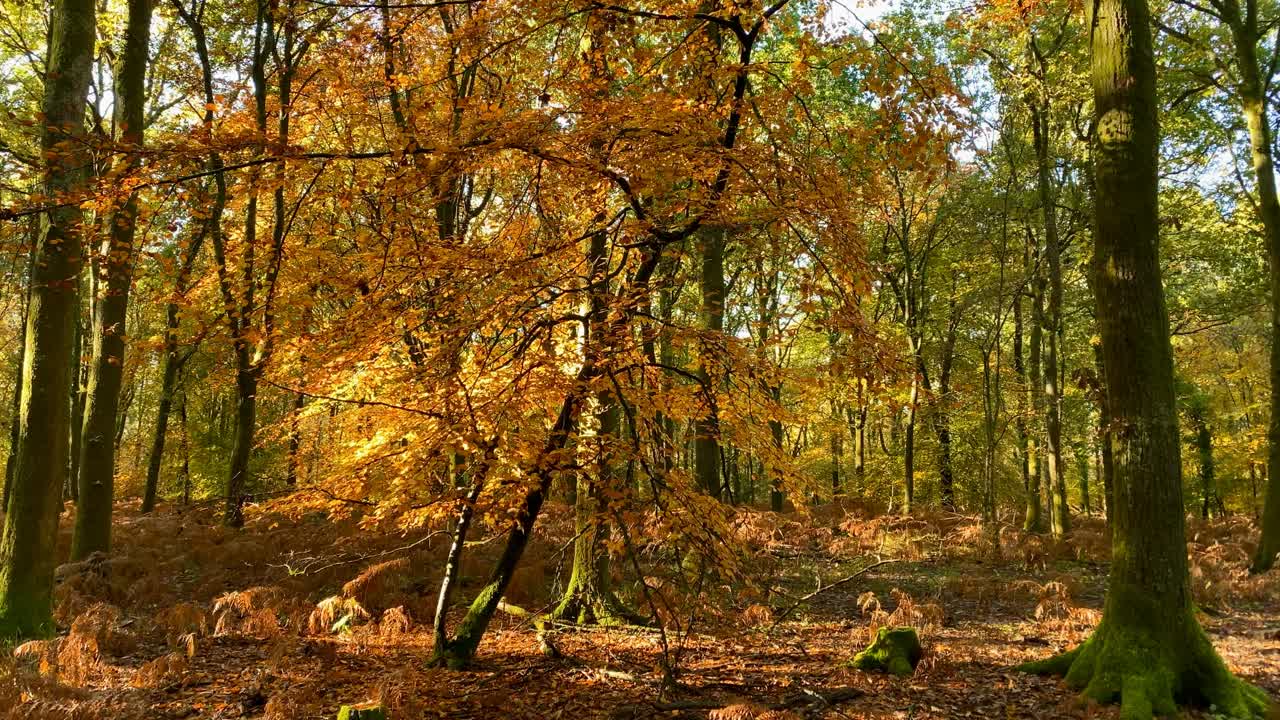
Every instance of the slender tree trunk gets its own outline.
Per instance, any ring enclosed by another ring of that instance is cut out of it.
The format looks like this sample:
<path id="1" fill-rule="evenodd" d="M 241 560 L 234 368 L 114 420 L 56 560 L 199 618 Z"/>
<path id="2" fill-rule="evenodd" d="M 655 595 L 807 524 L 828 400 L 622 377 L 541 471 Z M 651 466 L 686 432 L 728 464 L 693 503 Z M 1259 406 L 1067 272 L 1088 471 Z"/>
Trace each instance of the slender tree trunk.
<path id="1" fill-rule="evenodd" d="M 181 439 L 180 444 L 182 455 L 181 475 L 180 479 L 182 488 L 182 505 L 189 505 L 191 488 L 189 440 L 188 427 L 187 398 L 184 390 L 179 408 L 179 418 L 181 425 Z"/>
<path id="2" fill-rule="evenodd" d="M 840 427 L 839 418 L 839 410 L 837 407 L 836 412 L 837 421 L 833 424 L 830 439 L 830 446 L 832 467 L 831 474 L 831 488 L 833 501 L 842 494 L 840 471 L 843 453 L 843 433 Z"/>
<path id="3" fill-rule="evenodd" d="M 713 357 L 702 357 L 698 373 L 708 397 L 708 407 L 695 423 L 695 465 L 698 481 L 703 490 L 718 499 L 721 494 L 719 428 L 714 406 L 711 399 L 719 389 L 720 373 L 713 368 L 720 362 Z M 713 227 L 699 233 L 702 259 L 701 268 L 701 326 L 708 334 L 710 342 L 718 344 L 723 331 L 725 290 L 724 263 L 725 229 Z"/>
<path id="4" fill-rule="evenodd" d="M 1096 212 L 1094 279 L 1110 409 L 1116 432 L 1114 536 L 1110 580 L 1101 622 L 1087 642 L 1066 654 L 1026 667 L 1031 671 L 1064 673 L 1067 682 L 1097 701 L 1121 700 L 1121 720 L 1147 720 L 1154 715 L 1175 715 L 1178 701 L 1216 706 L 1217 713 L 1232 717 L 1263 717 L 1268 702 L 1263 692 L 1234 679 L 1216 653 L 1195 617 L 1186 553 L 1180 453 L 1171 346 L 1158 257 L 1157 162 L 1159 144 L 1154 62 L 1147 0 L 1094 0 L 1089 19 L 1098 142 L 1095 151 Z"/>
<path id="5" fill-rule="evenodd" d="M 437 601 L 433 626 L 434 652 L 438 655 L 445 653 L 448 645 L 447 618 L 460 569 L 462 556 L 471 521 L 474 514 L 474 507 L 484 486 L 488 465 L 487 461 L 483 472 L 476 473 L 472 480 L 472 485 L 465 500 L 458 509 L 451 546 L 448 552 Z"/>
<path id="6" fill-rule="evenodd" d="M 1046 447 L 1044 443 L 1044 377 L 1041 363 L 1044 345 L 1044 274 L 1039 266 L 1039 249 L 1033 236 L 1028 233 L 1029 250 L 1028 261 L 1032 291 L 1032 329 L 1028 351 L 1027 387 L 1030 394 L 1033 420 L 1032 441 L 1027 449 L 1032 459 L 1032 483 L 1036 488 L 1036 505 L 1037 527 L 1043 527 L 1043 498 L 1053 491 L 1046 486 Z"/>
<path id="7" fill-rule="evenodd" d="M 1018 442 L 1015 454 L 1020 470 L 1024 490 L 1025 506 L 1023 529 L 1028 532 L 1038 532 L 1042 530 L 1040 489 L 1038 477 L 1033 477 L 1030 471 L 1031 457 L 1026 417 L 1027 410 L 1028 386 L 1027 371 L 1024 364 L 1022 296 L 1020 291 L 1013 304 L 1014 329 L 1013 340 L 1013 359 L 1015 375 L 1019 383 L 1017 398 L 1017 416 L 1015 425 Z"/>
<path id="8" fill-rule="evenodd" d="M 1202 407 L 1195 407 L 1189 414 L 1195 438 L 1198 466 L 1198 476 L 1201 493 L 1201 518 L 1208 519 L 1217 506 L 1217 493 L 1213 452 L 1213 436 L 1206 414 L 1207 410 Z"/>
<path id="9" fill-rule="evenodd" d="M 75 321 L 73 345 L 73 384 L 68 401 L 71 407 L 70 448 L 69 469 L 63 491 L 63 498 L 76 502 L 79 496 L 79 472 L 81 464 L 81 449 L 83 437 L 83 427 L 87 385 L 84 364 L 81 359 L 83 357 L 84 331 L 82 314 L 78 303 Z M 83 277 L 77 277 L 77 295 L 83 295 Z"/>
<path id="10" fill-rule="evenodd" d="M 1269 287 L 1271 299 L 1270 396 L 1270 418 L 1268 428 L 1268 482 L 1258 547 L 1250 569 L 1256 574 L 1271 569 L 1280 555 L 1280 200 L 1277 195 L 1273 154 L 1273 136 L 1256 47 L 1258 41 L 1256 8 L 1250 4 L 1246 15 L 1242 16 L 1237 1 L 1223 4 L 1230 13 L 1226 18 L 1233 31 L 1237 63 L 1241 77 L 1239 92 L 1249 134 L 1251 156 L 1258 196 L 1257 209 L 1265 231 L 1269 270 Z"/>
<path id="11" fill-rule="evenodd" d="M 784 507 L 784 493 L 782 483 L 782 473 L 780 468 L 770 468 L 770 507 L 773 512 L 782 512 Z M 774 418 L 769 420 L 768 424 L 773 444 L 775 456 L 780 458 L 784 451 L 784 431 L 782 423 L 779 419 Z M 772 386 L 767 390 L 775 404 L 781 404 L 781 386 Z"/>
<path id="12" fill-rule="evenodd" d="M 19 450 L 18 443 L 21 414 L 21 403 L 23 387 L 23 372 L 25 343 L 18 343 L 18 350 L 15 354 L 15 383 L 11 406 L 9 453 L 6 459 L 5 472 L 5 480 L 2 507 L 7 507 Z"/>
<path id="13" fill-rule="evenodd" d="M 76 282 L 82 266 L 80 194 L 86 187 L 89 159 L 83 139 L 85 110 L 95 43 L 95 3 L 91 0 L 56 0 L 52 17 L 41 123 L 41 144 L 44 160 L 42 183 L 45 196 L 61 200 L 43 214 L 40 238 L 34 248 L 31 297 L 26 319 L 23 387 L 17 461 L 0 544 L 0 637 L 13 638 L 52 634 L 52 596 L 58 517 L 69 458 L 70 413 L 69 398 L 74 371 L 72 352 L 73 326 L 79 302 Z"/>
<path id="14" fill-rule="evenodd" d="M 0 507 L 7 509 L 20 450 L 19 445 L 22 410 L 21 402 L 23 397 L 25 356 L 26 342 L 19 342 L 15 357 L 15 383 L 11 410 L 9 448 L 9 453 L 6 459 L 3 496 L 0 500 Z M 35 253 L 28 253 L 26 266 L 24 295 L 19 317 L 26 318 L 31 300 Z M 37 216 L 32 216 L 29 223 L 31 247 L 35 247 L 40 237 L 41 219 Z"/>
<path id="15" fill-rule="evenodd" d="M 918 375 L 912 378 L 909 401 L 905 423 L 903 458 L 904 488 L 902 512 L 908 515 L 912 512 L 914 500 L 914 456 L 915 446 L 914 439 L 915 423 L 920 392 Z"/>
<path id="16" fill-rule="evenodd" d="M 72 560 L 82 559 L 94 551 L 108 552 L 110 546 L 116 460 L 114 437 L 124 368 L 127 309 L 133 273 L 133 248 L 138 207 L 136 193 L 131 193 L 108 215 L 105 245 L 94 269 L 102 275 L 98 284 L 104 293 L 94 302 L 92 345 L 81 449 L 79 493 L 71 553 Z M 124 41 L 115 73 L 114 116 L 118 153 L 111 175 L 122 180 L 138 166 L 143 139 L 152 0 L 129 0 Z"/>
<path id="17" fill-rule="evenodd" d="M 1043 219 L 1044 239 L 1044 259 L 1046 263 L 1049 298 L 1048 306 L 1043 312 L 1038 305 L 1043 302 L 1044 276 L 1041 272 L 1037 312 L 1037 325 L 1044 328 L 1047 345 L 1043 351 L 1043 373 L 1044 469 L 1049 491 L 1051 531 L 1055 537 L 1062 537 L 1069 529 L 1069 513 L 1063 464 L 1061 430 L 1061 402 L 1058 371 L 1059 355 L 1058 343 L 1063 291 L 1060 262 L 1060 247 L 1056 221 L 1056 211 L 1051 183 L 1047 100 L 1033 111 L 1033 133 L 1037 159 L 1037 184 Z"/>
<path id="18" fill-rule="evenodd" d="M 210 232 L 209 219 L 205 219 L 181 255 L 178 272 L 174 284 L 173 296 L 166 305 L 166 325 L 162 382 L 153 439 L 148 461 L 141 512 L 148 513 L 154 509 L 167 434 L 168 423 L 176 390 L 178 376 L 187 357 L 178 354 L 178 332 L 181 317 L 178 299 L 185 294 L 196 261 L 205 238 Z M 221 207 L 216 207 L 217 215 L 221 216 Z"/>
<path id="19" fill-rule="evenodd" d="M 942 507 L 946 510 L 954 512 L 956 507 L 952 458 L 950 412 L 950 380 L 960 319 L 960 310 L 957 300 L 957 281 L 953 274 L 949 306 L 949 313 L 947 333 L 942 346 L 941 369 L 938 376 L 938 397 L 933 420 L 939 448 L 939 483 Z"/>

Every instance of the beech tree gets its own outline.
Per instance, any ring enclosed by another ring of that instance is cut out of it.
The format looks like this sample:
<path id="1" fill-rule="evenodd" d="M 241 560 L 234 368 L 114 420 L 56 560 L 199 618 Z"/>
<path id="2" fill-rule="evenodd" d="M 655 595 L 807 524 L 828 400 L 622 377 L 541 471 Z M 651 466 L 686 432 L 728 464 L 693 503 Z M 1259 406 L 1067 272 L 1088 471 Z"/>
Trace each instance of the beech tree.
<path id="1" fill-rule="evenodd" d="M 88 158 L 83 142 L 85 109 L 96 35 L 94 2 L 81 0 L 59 0 L 50 32 L 40 148 L 43 154 L 42 189 L 51 206 L 41 212 L 41 231 L 33 252 L 30 299 L 26 314 L 25 345 L 16 461 L 0 544 L 0 636 L 9 638 L 47 635 L 53 633 L 52 596 L 58 517 L 69 460 L 70 396 L 73 380 L 73 326 L 79 300 L 77 279 L 82 263 L 82 215 L 80 207 L 86 189 Z"/>
<path id="2" fill-rule="evenodd" d="M 1194 614 L 1185 548 L 1180 449 L 1169 326 L 1161 281 L 1157 190 L 1159 137 L 1156 80 L 1148 6 L 1143 0 L 1095 0 L 1088 10 L 1096 136 L 1094 151 L 1095 211 L 1094 286 L 1107 382 L 1107 412 L 1114 431 L 1114 493 L 1112 565 L 1102 620 L 1089 639 L 1072 651 L 1025 667 L 1028 671 L 1061 674 L 1088 697 L 1104 702 L 1120 699 L 1122 719 L 1135 720 L 1176 713 L 1179 702 L 1211 705 L 1233 717 L 1263 717 L 1269 706 L 1264 692 L 1235 678 L 1214 650 Z"/>

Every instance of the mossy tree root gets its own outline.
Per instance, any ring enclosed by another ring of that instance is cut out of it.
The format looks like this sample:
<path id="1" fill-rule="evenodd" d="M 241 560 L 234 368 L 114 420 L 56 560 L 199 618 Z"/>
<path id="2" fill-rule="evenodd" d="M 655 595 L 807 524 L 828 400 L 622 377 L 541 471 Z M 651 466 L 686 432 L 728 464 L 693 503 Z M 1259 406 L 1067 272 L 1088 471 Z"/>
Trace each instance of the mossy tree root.
<path id="1" fill-rule="evenodd" d="M 1104 620 L 1090 638 L 1077 648 L 1047 659 L 1023 664 L 1018 670 L 1035 674 L 1063 676 L 1069 686 L 1082 691 L 1084 697 L 1101 702 L 1121 702 L 1121 720 L 1149 720 L 1156 715 L 1176 715 L 1179 704 L 1213 708 L 1218 715 L 1243 720 L 1263 720 L 1275 708 L 1264 691 L 1237 678 L 1229 671 L 1193 617 L 1180 630 L 1186 642 L 1174 643 L 1169 634 L 1161 633 L 1162 637 Z"/>
<path id="2" fill-rule="evenodd" d="M 648 626 L 649 620 L 631 609 L 611 591 L 602 591 L 589 588 L 581 588 L 575 591 L 571 589 L 565 593 L 557 605 L 546 617 L 551 620 L 582 625 L 594 625 L 606 627 L 631 625 Z"/>

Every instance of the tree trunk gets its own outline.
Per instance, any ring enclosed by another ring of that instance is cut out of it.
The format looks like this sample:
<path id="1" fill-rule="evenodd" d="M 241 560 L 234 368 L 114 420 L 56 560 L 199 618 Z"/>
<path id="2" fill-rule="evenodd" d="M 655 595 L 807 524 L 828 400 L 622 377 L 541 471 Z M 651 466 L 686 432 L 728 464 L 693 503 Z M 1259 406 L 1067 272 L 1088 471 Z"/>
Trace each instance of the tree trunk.
<path id="1" fill-rule="evenodd" d="M 717 347 L 721 341 L 719 334 L 723 332 L 725 289 L 724 265 L 725 229 L 712 227 L 699 232 L 702 258 L 701 271 L 701 327 L 708 335 L 703 347 L 698 373 L 707 396 L 707 408 L 695 423 L 695 469 L 699 484 L 705 492 L 716 498 L 721 497 L 719 429 L 713 398 L 718 390 L 720 374 L 715 368 L 721 362 L 707 346 L 711 342 Z"/>
<path id="2" fill-rule="evenodd" d="M 1048 343 L 1043 352 L 1043 370 L 1044 472 L 1048 483 L 1051 532 L 1056 537 L 1063 537 L 1069 529 L 1069 513 L 1063 464 L 1061 429 L 1061 402 L 1058 371 L 1059 353 L 1058 343 L 1063 293 L 1060 260 L 1060 247 L 1056 221 L 1056 209 L 1051 185 L 1049 147 L 1048 102 L 1044 101 L 1033 108 L 1032 118 L 1034 142 L 1037 159 L 1037 186 L 1042 211 L 1044 235 L 1044 258 L 1047 264 L 1049 295 L 1048 307 L 1044 313 L 1038 315 L 1037 324 L 1045 329 Z M 1040 279 L 1039 302 L 1043 302 L 1044 279 Z"/>
<path id="3" fill-rule="evenodd" d="M 773 512 L 782 512 L 784 505 L 784 493 L 782 483 L 781 468 L 772 467 L 770 471 L 770 507 Z M 769 419 L 768 424 L 773 444 L 775 456 L 780 458 L 784 452 L 783 448 L 784 434 L 782 422 L 778 419 Z M 776 405 L 781 403 L 781 386 L 767 388 L 771 398 Z"/>
<path id="4" fill-rule="evenodd" d="M 1206 417 L 1207 409 L 1197 407 L 1189 413 L 1195 435 L 1195 441 L 1197 452 L 1199 482 L 1201 493 L 1201 510 L 1202 518 L 1208 519 L 1216 506 L 1217 490 L 1216 488 L 1212 432 Z"/>
<path id="5" fill-rule="evenodd" d="M 909 515 L 912 511 L 914 499 L 914 439 L 915 423 L 920 392 L 918 375 L 912 378 L 909 402 L 905 424 L 903 459 L 904 486 L 903 503 L 902 513 Z"/>
<path id="6" fill-rule="evenodd" d="M 223 523 L 236 528 L 243 526 L 243 505 L 250 478 L 249 464 L 254 440 L 256 422 L 257 376 L 252 367 L 248 367 L 248 361 L 244 360 L 237 371 L 236 394 L 236 410 L 233 446 L 230 460 L 228 482 L 225 495 Z"/>
<path id="7" fill-rule="evenodd" d="M 115 455 L 114 434 L 124 369 L 127 310 L 133 271 L 133 248 L 138 207 L 136 193 L 131 193 L 106 217 L 107 236 L 101 257 L 97 259 L 94 270 L 101 273 L 98 286 L 104 291 L 93 305 L 92 346 L 81 449 L 79 493 L 71 553 L 72 560 L 79 560 L 96 551 L 106 552 L 110 549 L 111 523 L 114 495 Z M 118 152 L 111 176 L 123 180 L 139 165 L 145 120 L 146 78 L 152 10 L 152 0 L 129 0 L 124 42 L 116 69 L 113 110 Z"/>
<path id="8" fill-rule="evenodd" d="M 215 208 L 203 222 L 179 260 L 179 268 L 174 284 L 173 295 L 166 307 L 166 327 L 162 381 L 153 441 L 149 456 L 141 512 L 148 513 L 154 509 L 167 434 L 168 422 L 171 411 L 179 374 L 187 358 L 178 354 L 178 331 L 181 319 L 178 298 L 184 295 L 205 237 L 210 233 L 210 222 L 212 217 L 220 217 L 222 210 L 220 203 L 225 203 L 225 197 L 214 196 Z"/>
<path id="9" fill-rule="evenodd" d="M 1032 441 L 1028 451 L 1031 455 L 1031 480 L 1035 487 L 1037 513 L 1042 519 L 1044 509 L 1043 502 L 1046 497 L 1051 495 L 1051 488 L 1046 486 L 1046 448 L 1044 436 L 1045 395 L 1043 391 L 1043 374 L 1042 370 L 1044 315 L 1044 289 L 1045 283 L 1039 259 L 1039 249 L 1033 237 L 1029 236 L 1030 248 L 1028 261 L 1031 274 L 1032 310 L 1028 370 L 1028 389 L 1031 399 L 1033 422 Z M 1044 524 L 1041 518 L 1039 525 Z"/>
<path id="10" fill-rule="evenodd" d="M 1121 700 L 1121 720 L 1149 720 L 1154 714 L 1174 715 L 1179 701 L 1214 705 L 1217 713 L 1233 717 L 1262 717 L 1268 703 L 1264 693 L 1234 678 L 1217 655 L 1195 617 L 1187 561 L 1172 354 L 1158 256 L 1157 165 L 1158 148 L 1157 105 L 1149 10 L 1145 0 L 1095 0 L 1089 19 L 1097 132 L 1094 279 L 1111 417 L 1115 420 L 1115 506 L 1111 574 L 1102 620 L 1088 641 L 1066 654 L 1028 666 L 1027 670 L 1065 674 L 1067 682 L 1098 702 Z"/>
<path id="11" fill-rule="evenodd" d="M 950 414 L 950 380 L 960 319 L 960 308 L 956 298 L 957 290 L 957 280 L 953 274 L 949 306 L 948 330 L 941 349 L 941 367 L 938 377 L 938 393 L 933 420 L 939 448 L 939 484 L 942 508 L 954 512 L 956 508 L 952 459 Z"/>
<path id="12" fill-rule="evenodd" d="M 80 193 L 85 189 L 90 158 L 83 150 L 84 116 L 95 43 L 95 3 L 91 0 L 56 0 L 52 16 L 41 124 L 41 145 L 45 162 L 42 181 L 45 196 L 61 200 L 43 214 L 41 236 L 34 247 L 31 299 L 26 318 L 23 388 L 17 460 L 0 547 L 0 637 L 13 638 L 47 635 L 53 633 L 52 606 L 53 575 L 60 500 L 69 462 L 70 409 L 69 398 L 75 364 L 72 356 L 73 326 L 79 302 L 76 281 L 82 266 Z"/>
<path id="13" fill-rule="evenodd" d="M 1027 371 L 1024 364 L 1022 296 L 1020 291 L 1013 304 L 1014 331 L 1013 338 L 1013 359 L 1015 375 L 1019 383 L 1017 398 L 1017 417 L 1015 423 L 1017 442 L 1015 453 L 1020 470 L 1024 490 L 1025 506 L 1023 529 L 1028 532 L 1038 532 L 1042 531 L 1041 518 L 1041 503 L 1038 477 L 1033 479 L 1030 469 L 1031 455 L 1029 448 L 1029 438 L 1026 419 L 1027 405 Z"/>
<path id="14" fill-rule="evenodd" d="M 81 462 L 81 449 L 83 437 L 83 428 L 87 378 L 85 374 L 85 366 L 82 361 L 85 330 L 82 321 L 82 312 L 78 301 L 76 312 L 72 355 L 73 375 L 71 393 L 68 399 L 71 407 L 70 447 L 69 469 L 63 491 L 64 500 L 78 501 L 79 493 L 79 473 Z M 77 296 L 83 295 L 82 288 L 83 278 L 77 276 Z"/>
<path id="15" fill-rule="evenodd" d="M 0 499 L 0 508 L 7 508 L 15 475 L 17 460 L 19 456 L 19 443 L 22 412 L 21 405 L 24 383 L 25 342 L 19 342 L 15 357 L 15 383 L 12 401 L 10 424 L 9 453 L 6 459 L 3 495 Z M 19 317 L 26 318 L 31 299 L 35 252 L 28 254 L 24 279 L 26 283 L 23 300 L 20 309 Z M 30 229 L 30 241 L 33 248 L 40 238 L 40 217 L 33 215 L 29 223 Z"/>
<path id="16" fill-rule="evenodd" d="M 1269 267 L 1269 287 L 1271 299 L 1270 396 L 1270 416 L 1268 428 L 1268 482 L 1258 548 L 1251 564 L 1251 573 L 1263 572 L 1273 567 L 1280 553 L 1280 199 L 1277 194 L 1270 119 L 1268 115 L 1263 79 L 1260 75 L 1256 44 L 1259 40 L 1256 9 L 1250 4 L 1248 12 L 1242 17 L 1238 1 L 1223 4 L 1229 12 L 1225 18 L 1232 30 L 1241 80 L 1239 92 L 1249 136 L 1252 163 L 1258 196 L 1257 210 L 1264 227 Z"/>

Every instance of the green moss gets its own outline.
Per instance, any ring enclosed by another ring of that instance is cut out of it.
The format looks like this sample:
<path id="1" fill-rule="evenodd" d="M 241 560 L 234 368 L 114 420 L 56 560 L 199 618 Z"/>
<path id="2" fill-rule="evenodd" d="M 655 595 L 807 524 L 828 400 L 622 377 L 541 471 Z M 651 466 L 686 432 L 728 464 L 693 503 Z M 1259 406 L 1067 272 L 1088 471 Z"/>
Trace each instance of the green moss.
<path id="1" fill-rule="evenodd" d="M 854 657 L 850 664 L 857 669 L 867 671 L 883 671 L 899 676 L 911 676 L 923 655 L 923 649 L 915 629 L 907 627 L 882 627 L 877 632 L 876 637 L 872 644 Z"/>
<path id="2" fill-rule="evenodd" d="M 1067 685 L 1080 690 L 1085 697 L 1100 702 L 1121 702 L 1121 720 L 1148 720 L 1155 715 L 1176 715 L 1179 704 L 1212 708 L 1219 716 L 1246 720 L 1264 718 L 1273 706 L 1263 691 L 1231 675 L 1189 609 L 1181 622 L 1160 622 L 1151 601 L 1138 595 L 1125 597 L 1122 591 L 1119 601 L 1110 601 L 1103 621 L 1085 643 L 1066 653 L 1018 667 L 1021 671 L 1063 676 Z"/>

